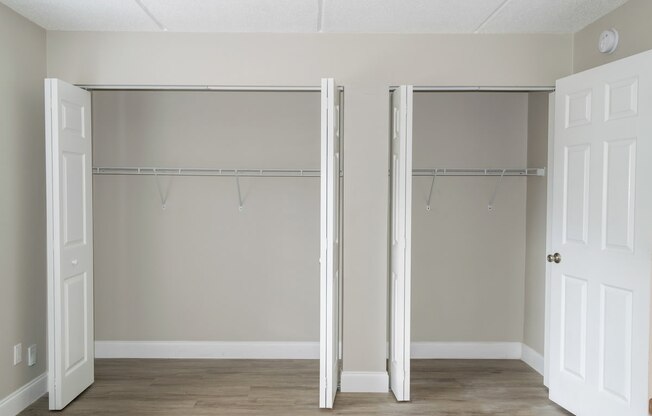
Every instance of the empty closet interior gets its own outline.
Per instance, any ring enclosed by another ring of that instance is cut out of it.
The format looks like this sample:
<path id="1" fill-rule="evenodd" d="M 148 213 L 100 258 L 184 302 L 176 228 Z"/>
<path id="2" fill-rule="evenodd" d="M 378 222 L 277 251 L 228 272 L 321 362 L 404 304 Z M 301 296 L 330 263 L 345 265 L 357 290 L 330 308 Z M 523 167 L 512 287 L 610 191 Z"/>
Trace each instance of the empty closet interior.
<path id="1" fill-rule="evenodd" d="M 298 343 L 316 359 L 319 340 L 320 216 L 320 91 L 252 91 L 95 90 L 92 94 L 95 317 L 95 333 L 98 357 L 114 355 L 113 341 L 199 341 L 253 343 Z M 238 353 L 247 355 L 247 346 L 238 345 Z"/>
<path id="2" fill-rule="evenodd" d="M 413 124 L 411 225 L 412 241 L 411 337 L 413 358 L 520 358 L 522 343 L 543 357 L 544 328 L 546 217 L 546 174 L 548 146 L 548 92 L 441 92 L 415 91 L 413 97 Z"/>

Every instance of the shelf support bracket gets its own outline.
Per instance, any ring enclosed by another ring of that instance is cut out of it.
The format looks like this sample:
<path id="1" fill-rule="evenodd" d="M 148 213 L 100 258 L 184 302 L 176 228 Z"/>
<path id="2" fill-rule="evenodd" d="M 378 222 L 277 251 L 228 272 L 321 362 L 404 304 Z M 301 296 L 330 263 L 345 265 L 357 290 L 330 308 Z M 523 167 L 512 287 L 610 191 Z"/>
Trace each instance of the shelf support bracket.
<path id="1" fill-rule="evenodd" d="M 237 190 L 238 194 L 239 210 L 241 213 L 243 210 L 243 202 L 241 194 L 241 189 L 240 184 L 238 171 L 236 169 L 235 174 L 235 175 Z"/>
<path id="2" fill-rule="evenodd" d="M 433 169 L 433 176 L 430 188 L 429 195 L 427 200 L 426 211 L 431 211 L 431 200 L 437 174 L 437 169 Z"/>
<path id="3" fill-rule="evenodd" d="M 503 169 L 502 172 L 497 181 L 492 195 L 488 205 L 488 209 L 489 211 L 493 211 L 494 210 L 494 206 L 495 198 L 496 198 L 499 186 L 505 174 L 506 170 L 507 169 Z"/>
<path id="4" fill-rule="evenodd" d="M 166 209 L 168 196 L 169 196 L 170 187 L 171 187 L 172 178 L 169 179 L 168 184 L 165 191 L 164 192 L 163 187 L 157 171 L 155 170 L 154 169 L 154 174 L 159 195 L 161 203 L 161 207 L 164 211 Z"/>

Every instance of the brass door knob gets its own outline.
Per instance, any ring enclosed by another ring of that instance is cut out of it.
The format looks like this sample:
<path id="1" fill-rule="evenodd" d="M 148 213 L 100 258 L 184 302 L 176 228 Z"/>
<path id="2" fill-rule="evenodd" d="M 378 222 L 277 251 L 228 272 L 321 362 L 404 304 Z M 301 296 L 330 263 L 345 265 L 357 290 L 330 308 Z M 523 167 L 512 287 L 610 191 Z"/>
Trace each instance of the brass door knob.
<path id="1" fill-rule="evenodd" d="M 547 257 L 547 261 L 552 263 L 552 262 L 556 263 L 560 263 L 561 261 L 561 256 L 559 253 L 555 253 L 553 254 L 549 254 Z"/>

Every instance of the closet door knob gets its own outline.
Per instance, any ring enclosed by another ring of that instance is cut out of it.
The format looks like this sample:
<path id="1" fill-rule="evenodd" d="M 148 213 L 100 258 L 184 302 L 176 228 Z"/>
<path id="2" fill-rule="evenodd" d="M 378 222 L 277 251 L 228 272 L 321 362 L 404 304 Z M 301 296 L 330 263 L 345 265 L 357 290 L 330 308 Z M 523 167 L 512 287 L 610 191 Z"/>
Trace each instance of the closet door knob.
<path id="1" fill-rule="evenodd" d="M 77 259 L 73 259 L 71 262 L 71 263 L 73 266 L 77 266 L 78 265 L 78 261 Z"/>
<path id="2" fill-rule="evenodd" d="M 547 261 L 551 263 L 553 262 L 556 263 L 560 263 L 561 261 L 561 256 L 559 253 L 555 253 L 553 254 L 549 254 L 547 257 Z"/>

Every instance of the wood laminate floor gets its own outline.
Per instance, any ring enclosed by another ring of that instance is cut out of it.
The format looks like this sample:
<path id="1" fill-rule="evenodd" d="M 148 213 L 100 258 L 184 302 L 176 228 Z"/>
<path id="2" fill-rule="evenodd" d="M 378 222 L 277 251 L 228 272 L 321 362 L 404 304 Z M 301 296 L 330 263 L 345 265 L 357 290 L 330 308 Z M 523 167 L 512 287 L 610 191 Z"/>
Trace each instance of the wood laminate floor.
<path id="1" fill-rule="evenodd" d="M 62 415 L 251 415 L 459 415 L 549 416 L 569 414 L 547 399 L 547 390 L 542 383 L 542 377 L 521 361 L 513 360 L 412 360 L 412 401 L 408 403 L 396 403 L 391 393 L 383 394 L 338 393 L 334 410 L 318 410 L 318 361 L 308 360 L 185 360 L 97 359 L 96 364 L 96 379 L 94 384 L 63 411 Z M 42 397 L 20 415 L 48 415 L 46 397 Z"/>

